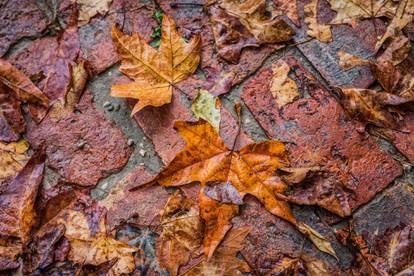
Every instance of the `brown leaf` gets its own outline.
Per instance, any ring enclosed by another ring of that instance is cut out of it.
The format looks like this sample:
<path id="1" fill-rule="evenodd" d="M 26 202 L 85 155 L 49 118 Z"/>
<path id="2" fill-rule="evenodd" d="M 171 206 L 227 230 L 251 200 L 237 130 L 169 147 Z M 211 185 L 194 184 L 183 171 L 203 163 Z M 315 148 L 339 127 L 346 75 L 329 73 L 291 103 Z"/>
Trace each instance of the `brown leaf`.
<path id="1" fill-rule="evenodd" d="M 225 275 L 233 276 L 239 275 L 240 271 L 245 273 L 250 272 L 250 268 L 248 264 L 244 261 L 237 258 L 236 253 L 241 249 L 243 241 L 248 234 L 250 230 L 247 228 L 239 228 L 237 229 L 231 229 L 227 234 L 221 245 L 217 248 L 215 253 L 209 261 L 205 259 L 200 262 L 200 263 L 184 273 L 183 276 L 202 275 L 220 276 Z"/>
<path id="2" fill-rule="evenodd" d="M 44 152 L 40 150 L 33 155 L 29 161 L 19 173 L 12 179 L 0 184 L 0 231 L 3 236 L 14 237 L 18 239 L 24 244 L 30 240 L 30 231 L 35 222 L 34 205 L 38 189 L 43 177 L 43 173 L 45 158 Z"/>
<path id="3" fill-rule="evenodd" d="M 338 51 L 337 54 L 339 58 L 339 62 L 338 63 L 341 68 L 345 70 L 348 70 L 361 65 L 367 65 L 371 63 L 369 61 L 362 58 L 348 53 L 343 51 Z"/>
<path id="4" fill-rule="evenodd" d="M 311 276 L 330 275 L 337 275 L 335 274 L 331 274 L 332 272 L 328 270 L 328 269 L 323 261 L 311 256 L 305 254 L 296 258 L 292 258 L 288 256 L 283 257 L 275 266 L 270 272 L 265 275 L 307 275 Z"/>
<path id="5" fill-rule="evenodd" d="M 338 258 L 336 254 L 334 249 L 332 248 L 331 243 L 320 234 L 316 231 L 307 225 L 303 223 L 299 223 L 298 225 L 298 229 L 303 233 L 308 236 L 308 237 L 318 249 L 329 254 L 333 256 L 338 260 Z"/>
<path id="6" fill-rule="evenodd" d="M 212 199 L 205 195 L 203 190 L 201 190 L 199 196 L 200 212 L 200 216 L 203 220 L 205 225 L 204 232 L 204 251 L 207 261 L 211 259 L 216 249 L 219 245 L 226 234 L 232 227 L 231 219 L 238 214 L 239 209 L 238 205 L 220 203 Z"/>
<path id="7" fill-rule="evenodd" d="M 400 79 L 401 75 L 397 68 L 390 62 L 383 62 L 379 63 L 372 63 L 370 67 L 373 74 L 376 79 L 379 83 L 384 89 L 387 92 L 391 93 L 398 83 Z"/>
<path id="8" fill-rule="evenodd" d="M 322 171 L 322 168 L 318 166 L 317 166 L 312 167 L 290 168 L 281 168 L 277 169 L 283 174 L 287 174 L 281 177 L 286 183 L 291 184 L 299 184 L 306 180 L 308 180 L 314 176 Z"/>
<path id="9" fill-rule="evenodd" d="M 401 63 L 402 62 L 410 55 L 411 51 L 411 45 L 410 40 L 406 37 L 402 35 L 398 36 L 393 38 L 393 39 L 385 50 L 377 59 L 378 63 L 390 62 L 391 64 L 395 66 Z"/>
<path id="10" fill-rule="evenodd" d="M 131 83 L 113 85 L 111 91 L 111 95 L 115 97 L 123 97 L 137 99 L 138 103 L 133 108 L 132 114 L 137 112 L 147 105 L 160 106 L 171 102 L 172 92 L 174 85 L 184 80 L 196 70 L 200 61 L 201 40 L 200 35 L 196 35 L 187 43 L 180 37 L 173 19 L 167 15 L 163 15 L 161 34 L 161 43 L 158 52 L 144 41 L 144 40 L 137 32 L 130 36 L 124 34 L 115 27 L 113 27 L 112 34 L 114 42 L 118 50 L 122 64 L 119 70 L 123 73 L 135 81 Z"/>
<path id="11" fill-rule="evenodd" d="M 37 104 L 40 104 L 47 107 L 49 102 L 47 96 L 34 85 L 31 80 L 27 77 L 10 63 L 4 59 L 0 59 L 0 82 L 9 87 L 15 94 L 18 99 L 25 102 Z"/>
<path id="12" fill-rule="evenodd" d="M 411 0 L 398 0 L 398 6 L 394 15 L 391 21 L 387 26 L 386 32 L 382 36 L 377 42 L 374 49 L 378 50 L 381 46 L 387 39 L 398 35 L 402 30 L 405 26 L 413 20 L 414 10 L 414 2 Z"/>
<path id="13" fill-rule="evenodd" d="M 200 181 L 202 185 L 209 181 L 230 182 L 243 197 L 247 192 L 258 198 L 270 212 L 295 224 L 296 220 L 291 213 L 288 203 L 280 199 L 286 186 L 274 175 L 274 170 L 287 164 L 287 157 L 284 151 L 284 145 L 278 141 L 268 141 L 249 145 L 244 147 L 238 152 L 228 149 L 224 144 L 215 129 L 207 122 L 201 120 L 193 123 L 185 122 L 176 122 L 175 127 L 179 134 L 183 137 L 187 144 L 186 148 L 179 152 L 173 160 L 152 182 L 157 182 L 163 186 L 178 186 L 190 183 L 194 181 Z"/>
<path id="14" fill-rule="evenodd" d="M 276 63 L 272 64 L 273 77 L 270 86 L 270 90 L 278 105 L 281 108 L 287 104 L 293 102 L 296 97 L 300 96 L 296 82 L 289 77 L 288 74 L 290 71 L 290 67 L 283 59 L 279 59 Z"/>
<path id="15" fill-rule="evenodd" d="M 332 24 L 354 23 L 357 21 L 366 18 L 384 17 L 392 18 L 396 12 L 398 4 L 393 1 L 385 0 L 328 0 L 332 9 L 337 12 L 336 17 L 329 23 Z"/>
<path id="16" fill-rule="evenodd" d="M 167 269 L 173 275 L 177 275 L 178 269 L 180 266 L 186 263 L 191 255 L 198 255 L 197 249 L 201 246 L 202 236 L 202 225 L 199 214 L 192 201 L 184 197 L 181 193 L 177 191 L 170 197 L 161 213 L 161 223 L 163 228 L 163 232 L 157 242 L 157 249 L 156 253 L 161 267 Z"/>
<path id="17" fill-rule="evenodd" d="M 308 35 L 317 39 L 322 42 L 327 43 L 332 41 L 332 35 L 331 30 L 329 25 L 322 24 L 318 23 L 317 16 L 317 14 L 318 0 L 312 0 L 312 1 L 305 5 L 304 8 L 305 18 L 305 22 L 308 26 L 309 30 L 307 32 Z"/>
<path id="18" fill-rule="evenodd" d="M 318 241 L 317 232 L 308 226 L 300 225 L 291 212 L 287 199 L 283 194 L 286 186 L 274 173 L 277 168 L 284 167 L 288 162 L 283 143 L 275 140 L 246 145 L 238 151 L 231 150 L 227 148 L 214 128 L 205 121 L 201 120 L 197 122 L 176 122 L 175 128 L 188 145 L 182 151 L 178 153 L 168 166 L 161 171 L 149 184 L 158 183 L 163 186 L 179 186 L 198 181 L 204 186 L 210 181 L 232 184 L 242 197 L 247 194 L 255 196 L 269 212 L 290 222 L 297 227 L 299 231 L 310 237 L 312 241 Z M 325 248 L 320 249 L 326 252 Z M 316 246 L 322 244 L 318 242 Z"/>
<path id="19" fill-rule="evenodd" d="M 413 100 L 403 98 L 395 95 L 384 92 L 383 93 L 374 91 L 375 90 L 352 88 L 340 88 L 336 90 L 342 95 L 341 103 L 350 115 L 364 121 L 369 122 L 377 126 L 381 127 L 394 128 L 398 127 L 398 122 L 385 107 L 388 106 L 396 106 L 409 103 Z"/>
<path id="20" fill-rule="evenodd" d="M 255 38 L 259 44 L 270 43 L 279 43 L 288 41 L 294 33 L 294 32 L 284 20 L 279 15 L 274 18 L 268 18 L 266 15 L 266 5 L 265 0 L 248 0 L 243 2 L 239 0 L 222 0 L 219 6 L 226 10 L 227 13 L 238 18 L 240 21 Z"/>
<path id="21" fill-rule="evenodd" d="M 8 178 L 13 177 L 20 171 L 21 171 L 27 162 L 30 158 L 27 151 L 31 145 L 25 140 L 20 140 L 20 141 L 7 144 L 0 142 L 0 167 L 2 168 L 0 172 L 0 184 Z"/>

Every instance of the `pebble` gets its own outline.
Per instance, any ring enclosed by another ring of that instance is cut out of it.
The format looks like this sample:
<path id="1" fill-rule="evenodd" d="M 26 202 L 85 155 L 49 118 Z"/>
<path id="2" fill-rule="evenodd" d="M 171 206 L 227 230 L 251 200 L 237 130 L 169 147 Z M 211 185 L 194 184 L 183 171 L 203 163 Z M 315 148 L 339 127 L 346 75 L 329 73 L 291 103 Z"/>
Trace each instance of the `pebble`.
<path id="1" fill-rule="evenodd" d="M 112 104 L 107 107 L 107 111 L 111 112 L 112 111 L 114 110 L 114 106 Z"/>
<path id="2" fill-rule="evenodd" d="M 144 166 L 145 164 L 146 163 L 142 162 L 138 164 L 141 166 Z"/>
<path id="3" fill-rule="evenodd" d="M 121 106 L 119 105 L 121 104 L 115 104 L 114 109 L 116 112 L 119 111 Z"/>
<path id="4" fill-rule="evenodd" d="M 127 143 L 129 147 L 130 146 L 133 146 L 135 143 L 136 142 L 132 139 L 128 139 Z"/>
<path id="5" fill-rule="evenodd" d="M 80 149 L 84 148 L 84 146 L 88 143 L 86 141 L 82 140 L 80 140 L 76 145 L 78 149 Z"/>
<path id="6" fill-rule="evenodd" d="M 141 149 L 140 148 L 139 153 L 142 157 L 145 157 L 146 153 L 147 152 L 143 149 Z"/>
<path id="7" fill-rule="evenodd" d="M 108 101 L 106 101 L 105 103 L 104 101 L 103 107 L 106 108 L 110 106 L 111 104 L 112 106 L 112 103 Z"/>
<path id="8" fill-rule="evenodd" d="M 143 142 L 142 144 L 141 142 L 139 145 L 140 148 L 143 148 L 144 146 Z"/>

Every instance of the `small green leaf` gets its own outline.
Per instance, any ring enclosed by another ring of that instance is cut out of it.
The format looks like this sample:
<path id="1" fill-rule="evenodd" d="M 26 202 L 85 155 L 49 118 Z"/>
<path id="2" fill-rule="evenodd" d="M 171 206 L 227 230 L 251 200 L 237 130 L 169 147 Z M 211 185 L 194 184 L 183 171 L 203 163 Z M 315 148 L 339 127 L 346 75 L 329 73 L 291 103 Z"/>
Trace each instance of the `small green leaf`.
<path id="1" fill-rule="evenodd" d="M 221 118 L 220 111 L 219 103 L 220 105 L 219 99 L 207 91 L 200 89 L 197 98 L 193 101 L 192 106 L 192 110 L 197 118 L 201 118 L 209 122 L 213 126 L 215 127 L 218 132 L 219 128 Z"/>
<path id="2" fill-rule="evenodd" d="M 151 46 L 155 48 L 158 48 L 160 45 L 160 39 L 156 39 L 158 40 L 155 40 L 151 42 L 150 43 Z"/>
<path id="3" fill-rule="evenodd" d="M 153 18 L 159 22 L 160 24 L 162 21 L 162 12 L 160 11 L 156 11 L 155 13 L 154 11 Z"/>

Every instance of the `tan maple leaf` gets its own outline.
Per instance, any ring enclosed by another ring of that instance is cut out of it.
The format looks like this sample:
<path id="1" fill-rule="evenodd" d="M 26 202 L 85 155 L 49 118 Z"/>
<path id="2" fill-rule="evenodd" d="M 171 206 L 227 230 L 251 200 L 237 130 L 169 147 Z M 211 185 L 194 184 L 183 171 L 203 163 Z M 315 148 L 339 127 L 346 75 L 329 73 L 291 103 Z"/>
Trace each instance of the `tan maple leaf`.
<path id="1" fill-rule="evenodd" d="M 255 196 L 269 212 L 292 223 L 300 231 L 309 237 L 319 249 L 335 256 L 335 252 L 328 241 L 306 224 L 298 222 L 291 212 L 287 199 L 283 194 L 286 186 L 275 173 L 276 169 L 288 166 L 288 160 L 283 143 L 275 140 L 250 144 L 237 151 L 227 148 L 215 129 L 203 119 L 197 122 L 185 122 L 179 121 L 175 123 L 175 128 L 188 145 L 148 184 L 157 183 L 163 186 L 179 186 L 198 181 L 204 186 L 208 181 L 212 182 L 229 183 L 237 190 L 241 198 L 248 193 Z"/>
<path id="2" fill-rule="evenodd" d="M 337 12 L 336 17 L 329 24 L 340 24 L 347 23 L 352 24 L 362 19 L 369 18 L 384 17 L 391 18 L 395 15 L 398 5 L 397 1 L 387 0 L 329 0 L 332 9 Z"/>
<path id="3" fill-rule="evenodd" d="M 90 19 L 96 15 L 98 14 L 102 15 L 106 14 L 112 1 L 113 0 L 76 0 L 77 5 L 79 10 L 78 15 L 78 26 L 81 26 L 86 24 L 89 23 Z"/>
<path id="4" fill-rule="evenodd" d="M 161 42 L 158 51 L 153 48 L 136 32 L 131 36 L 124 34 L 115 27 L 113 27 L 112 32 L 113 39 L 119 54 L 121 61 L 120 71 L 135 81 L 131 83 L 113 85 L 111 91 L 111 96 L 137 99 L 138 103 L 133 108 L 132 114 L 136 113 L 144 107 L 149 105 L 154 106 L 161 106 L 171 102 L 172 90 L 175 85 L 185 79 L 197 69 L 200 59 L 201 40 L 200 35 L 195 35 L 187 44 L 176 29 L 176 25 L 170 16 L 164 14 L 163 18 L 161 32 Z"/>
<path id="5" fill-rule="evenodd" d="M 106 234 L 106 227 L 104 219 L 100 220 L 92 230 L 89 222 L 84 213 L 74 210 L 68 209 L 62 211 L 58 216 L 48 223 L 48 225 L 61 224 L 65 225 L 65 237 L 70 241 L 70 250 L 68 259 L 74 262 L 82 265 L 87 264 L 97 266 L 112 260 L 116 259 L 116 261 L 110 270 L 108 275 L 120 275 L 133 272 L 135 268 L 135 263 L 133 253 L 139 251 L 139 249 L 120 241 L 114 239 Z"/>

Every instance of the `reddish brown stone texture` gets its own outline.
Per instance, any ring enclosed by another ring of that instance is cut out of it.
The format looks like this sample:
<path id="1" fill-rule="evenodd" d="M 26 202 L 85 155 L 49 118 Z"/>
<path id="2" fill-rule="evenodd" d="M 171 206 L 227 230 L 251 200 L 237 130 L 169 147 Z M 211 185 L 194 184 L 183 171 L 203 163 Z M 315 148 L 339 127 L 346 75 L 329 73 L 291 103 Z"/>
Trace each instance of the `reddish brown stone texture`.
<path id="1" fill-rule="evenodd" d="M 386 187 L 391 181 L 402 173 L 399 164 L 386 154 L 379 147 L 367 134 L 359 133 L 357 123 L 349 118 L 335 99 L 304 71 L 293 58 L 287 58 L 288 63 L 294 70 L 299 88 L 302 93 L 309 94 L 280 109 L 272 97 L 269 88 L 272 72 L 270 68 L 263 69 L 256 77 L 246 82 L 242 96 L 247 106 L 264 129 L 268 136 L 287 142 L 287 147 L 293 167 L 318 165 L 324 165 L 327 172 L 324 177 L 316 179 L 312 184 L 294 189 L 292 196 L 295 202 L 303 204 L 317 204 L 342 216 L 349 215 L 351 211 L 370 200 L 376 193 Z M 333 202 L 337 202 L 338 206 L 334 206 Z"/>
<path id="2" fill-rule="evenodd" d="M 105 199 L 99 202 L 99 205 L 107 208 L 107 222 L 110 229 L 112 229 L 123 222 L 127 221 L 135 225 L 142 226 L 149 226 L 159 230 L 162 228 L 156 227 L 160 224 L 159 214 L 168 199 L 169 195 L 163 187 L 157 185 L 155 186 L 142 187 L 134 191 L 129 191 L 129 189 L 139 186 L 149 181 L 153 176 L 148 173 L 144 167 L 140 166 L 135 169 L 127 176 L 119 182 L 116 185 Z"/>
<path id="3" fill-rule="evenodd" d="M 115 47 L 112 42 L 111 29 L 113 25 L 117 25 L 126 33 L 138 32 L 140 35 L 149 40 L 152 32 L 152 27 L 158 24 L 152 17 L 155 10 L 155 5 L 144 1 L 122 0 L 114 0 L 106 16 L 93 18 L 88 25 L 81 27 L 79 31 L 80 42 L 84 58 L 88 60 L 91 64 L 93 71 L 98 74 L 118 62 L 119 58 Z"/>
<path id="4" fill-rule="evenodd" d="M 80 49 L 77 31 L 77 27 L 71 27 L 62 32 L 59 36 L 51 37 L 46 37 L 35 40 L 22 49 L 10 56 L 9 61 L 14 65 L 21 70 L 28 76 L 38 74 L 42 72 L 45 77 L 35 84 L 49 97 L 51 102 L 64 96 L 71 81 L 71 75 L 69 66 L 77 59 Z"/>
<path id="5" fill-rule="evenodd" d="M 56 117 L 50 113 L 38 126 L 32 121 L 28 126 L 28 139 L 33 146 L 37 147 L 43 143 L 46 143 L 46 150 L 48 158 L 48 166 L 54 169 L 68 182 L 84 186 L 94 186 L 101 179 L 116 171 L 120 170 L 126 163 L 132 151 L 127 144 L 127 139 L 123 133 L 117 128 L 113 122 L 108 120 L 103 113 L 95 109 L 91 95 L 87 92 L 82 98 L 78 106 L 79 112 L 73 113 L 67 113 L 60 117 Z"/>
<path id="6" fill-rule="evenodd" d="M 373 83 L 374 79 L 367 65 L 361 66 L 348 70 L 342 70 L 338 64 L 339 58 L 336 52 L 343 51 L 364 58 L 370 58 L 375 55 L 374 46 L 377 40 L 377 36 L 385 31 L 385 25 L 383 21 L 376 19 L 374 24 L 374 20 L 363 20 L 352 27 L 346 24 L 336 25 L 331 26 L 333 42 L 327 43 L 322 43 L 315 39 L 309 42 L 298 45 L 299 49 L 316 68 L 322 76 L 332 85 L 364 88 Z M 331 10 L 329 4 L 325 1 L 319 1 L 318 10 L 318 22 L 323 23 L 329 23 L 335 16 L 335 12 Z M 299 30 L 295 38 L 296 43 L 306 40 L 306 34 L 307 26 Z M 299 0 L 298 5 L 299 12 L 302 20 L 302 27 L 307 25 L 303 22 L 304 16 L 303 8 L 305 4 L 309 2 L 308 0 Z"/>
<path id="7" fill-rule="evenodd" d="M 401 225 L 411 225 L 414 220 L 414 211 L 412 207 L 414 204 L 414 190 L 411 184 L 400 183 L 385 191 L 376 199 L 356 212 L 353 217 L 355 232 L 360 235 L 365 234 L 366 241 L 368 245 L 373 245 L 376 236 L 382 236 L 387 230 L 392 229 Z"/>
<path id="8" fill-rule="evenodd" d="M 245 227 L 250 228 L 250 232 L 244 241 L 242 249 L 240 253 L 246 260 L 256 275 L 264 275 L 270 271 L 284 256 L 297 257 L 302 254 L 311 255 L 323 261 L 332 275 L 338 275 L 340 271 L 340 267 L 334 259 L 328 255 L 324 254 L 320 252 L 308 242 L 301 254 L 301 250 L 305 239 L 292 225 L 285 221 L 274 216 L 265 210 L 257 200 L 250 196 L 246 196 L 240 214 L 232 220 L 234 228 Z"/>
<path id="9" fill-rule="evenodd" d="M 42 12 L 34 0 L 11 0 L 9 1 L 2 1 L 0 5 L 0 56 L 4 55 L 12 44 L 16 43 L 20 39 L 24 37 L 28 37 L 40 35 L 48 26 L 51 23 L 49 18 Z"/>
<path id="10" fill-rule="evenodd" d="M 396 148 L 410 160 L 410 162 L 414 164 L 414 112 L 409 112 L 404 116 L 404 120 L 402 125 L 402 129 L 404 129 L 408 131 L 403 132 L 399 131 L 393 131 L 394 137 L 393 143 Z"/>

